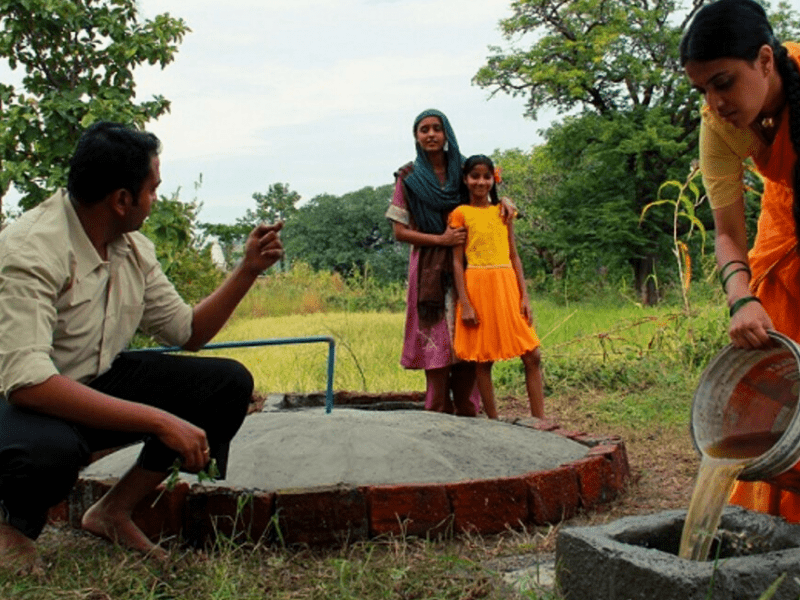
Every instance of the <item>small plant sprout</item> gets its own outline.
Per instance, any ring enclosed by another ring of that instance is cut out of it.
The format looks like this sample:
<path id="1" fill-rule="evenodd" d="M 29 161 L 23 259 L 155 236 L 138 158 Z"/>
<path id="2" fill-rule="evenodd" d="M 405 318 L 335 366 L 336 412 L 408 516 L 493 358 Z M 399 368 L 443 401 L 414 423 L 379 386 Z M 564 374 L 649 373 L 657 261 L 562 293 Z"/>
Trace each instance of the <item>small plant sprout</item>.
<path id="1" fill-rule="evenodd" d="M 174 490 L 180 480 L 180 473 L 181 461 L 177 457 L 173 462 L 169 469 L 167 478 L 164 480 L 163 488 L 151 505 L 152 508 L 156 505 L 165 492 Z M 215 458 L 212 458 L 205 469 L 200 471 L 196 474 L 199 483 L 216 480 L 221 475 Z"/>

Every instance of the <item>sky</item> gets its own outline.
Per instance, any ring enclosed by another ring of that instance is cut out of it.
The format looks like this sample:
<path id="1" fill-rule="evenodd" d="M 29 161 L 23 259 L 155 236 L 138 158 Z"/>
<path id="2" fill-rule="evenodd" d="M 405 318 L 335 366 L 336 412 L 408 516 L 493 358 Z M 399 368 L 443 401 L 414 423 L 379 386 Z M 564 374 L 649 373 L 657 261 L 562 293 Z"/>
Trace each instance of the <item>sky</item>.
<path id="1" fill-rule="evenodd" d="M 169 195 L 180 187 L 183 200 L 193 199 L 195 183 L 202 174 L 202 184 L 196 196 L 203 204 L 200 221 L 229 224 L 255 206 L 252 194 L 267 191 L 271 183 L 286 183 L 306 201 L 322 193 L 341 195 L 369 186 L 376 187 L 393 182 L 393 171 L 416 156 L 411 129 L 415 116 L 428 107 L 438 108 L 449 117 L 463 154 L 490 153 L 497 149 L 529 149 L 542 140 L 539 131 L 549 123 L 524 118 L 525 100 L 499 94 L 490 99 L 490 92 L 470 83 L 489 55 L 489 45 L 505 45 L 497 22 L 510 14 L 510 0 L 228 0 L 139 0 L 140 12 L 146 19 L 165 12 L 184 19 L 192 32 L 185 37 L 174 62 L 164 68 L 137 69 L 137 100 L 161 93 L 172 102 L 171 112 L 146 126 L 162 140 L 160 192 Z"/>
<path id="2" fill-rule="evenodd" d="M 160 94 L 171 100 L 171 112 L 146 126 L 162 140 L 160 192 L 168 197 L 180 189 L 182 199 L 202 201 L 201 222 L 232 223 L 254 205 L 253 193 L 265 193 L 273 183 L 287 184 L 306 201 L 322 193 L 337 195 L 393 182 L 393 171 L 416 156 L 411 129 L 415 116 L 426 108 L 438 108 L 448 116 L 464 155 L 516 148 L 528 150 L 542 141 L 541 131 L 561 117 L 553 110 L 540 110 L 537 122 L 523 116 L 526 97 L 492 93 L 471 83 L 473 77 L 485 63 L 492 46 L 510 47 L 499 29 L 499 20 L 510 16 L 511 0 L 227 0 L 138 0 L 143 19 L 167 12 L 184 19 L 192 31 L 184 38 L 174 61 L 164 69 L 147 66 L 135 70 L 138 102 Z M 790 0 L 795 10 L 800 6 L 800 0 Z M 202 185 L 195 193 L 195 184 L 202 177 Z M 13 192 L 5 200 L 13 204 Z"/>

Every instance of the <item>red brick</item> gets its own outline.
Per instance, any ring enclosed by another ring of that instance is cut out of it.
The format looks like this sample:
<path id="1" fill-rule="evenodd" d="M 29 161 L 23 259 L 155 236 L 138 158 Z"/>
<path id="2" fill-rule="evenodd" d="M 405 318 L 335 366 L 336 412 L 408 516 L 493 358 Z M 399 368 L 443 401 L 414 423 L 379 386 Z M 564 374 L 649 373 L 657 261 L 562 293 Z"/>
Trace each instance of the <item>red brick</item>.
<path id="1" fill-rule="evenodd" d="M 365 489 L 370 521 L 370 533 L 374 536 L 385 534 L 424 536 L 444 533 L 450 523 L 452 514 L 447 492 L 442 484 L 415 484 L 413 485 L 389 485 L 369 487 Z"/>
<path id="2" fill-rule="evenodd" d="M 163 484 L 148 494 L 139 504 L 134 511 L 132 516 L 135 524 L 142 530 L 149 539 L 156 541 L 169 537 L 178 536 L 182 530 L 185 501 L 190 488 L 186 481 L 179 481 L 171 490 L 167 490 Z"/>
<path id="3" fill-rule="evenodd" d="M 528 488 L 531 520 L 537 524 L 556 523 L 575 515 L 579 500 L 579 485 L 577 471 L 572 467 L 568 465 L 550 470 L 530 473 L 525 478 Z"/>
<path id="4" fill-rule="evenodd" d="M 366 499 L 360 489 L 336 486 L 293 491 L 287 490 L 277 492 L 275 496 L 275 511 L 283 542 L 288 545 L 304 544 L 313 545 L 329 545 L 368 538 L 369 524 Z"/>
<path id="5" fill-rule="evenodd" d="M 81 519 L 86 510 L 90 507 L 106 493 L 118 479 L 115 478 L 103 480 L 85 479 L 79 479 L 71 491 L 68 498 L 69 518 L 69 522 L 72 527 L 77 528 L 81 528 Z"/>
<path id="6" fill-rule="evenodd" d="M 541 431 L 552 431 L 560 428 L 559 424 L 553 421 L 546 419 L 539 419 L 537 418 L 529 417 L 517 421 L 518 425 L 524 426 Z"/>
<path id="7" fill-rule="evenodd" d="M 589 448 L 591 448 L 605 444 L 608 438 L 600 438 L 593 436 L 589 434 L 584 434 L 571 438 L 575 441 Z"/>
<path id="8" fill-rule="evenodd" d="M 459 531 L 476 531 L 482 533 L 495 533 L 503 531 L 510 527 L 515 528 L 528 521 L 528 497 L 526 481 L 521 477 L 511 477 L 502 479 L 484 480 L 474 480 L 450 484 L 446 488 L 453 510 L 455 528 Z"/>
<path id="9" fill-rule="evenodd" d="M 592 456 L 572 463 L 578 475 L 580 505 L 584 508 L 590 508 L 600 503 L 607 502 L 616 496 L 618 491 L 612 484 L 613 474 L 610 463 L 602 456 Z"/>
<path id="10" fill-rule="evenodd" d="M 560 428 L 550 430 L 551 432 L 576 441 L 582 437 L 586 435 L 586 433 L 581 431 L 567 430 Z"/>
<path id="11" fill-rule="evenodd" d="M 191 544 L 202 547 L 214 542 L 219 534 L 239 543 L 258 542 L 269 533 L 273 523 L 274 493 L 257 493 L 241 490 L 225 488 L 215 488 L 198 486 L 193 488 L 187 496 L 184 514 L 184 536 Z"/>
<path id="12" fill-rule="evenodd" d="M 609 463 L 611 467 L 613 476 L 610 483 L 613 488 L 619 492 L 623 490 L 626 483 L 630 477 L 630 469 L 626 449 L 623 441 L 619 440 L 612 444 L 598 446 L 590 449 L 588 456 L 603 456 Z"/>

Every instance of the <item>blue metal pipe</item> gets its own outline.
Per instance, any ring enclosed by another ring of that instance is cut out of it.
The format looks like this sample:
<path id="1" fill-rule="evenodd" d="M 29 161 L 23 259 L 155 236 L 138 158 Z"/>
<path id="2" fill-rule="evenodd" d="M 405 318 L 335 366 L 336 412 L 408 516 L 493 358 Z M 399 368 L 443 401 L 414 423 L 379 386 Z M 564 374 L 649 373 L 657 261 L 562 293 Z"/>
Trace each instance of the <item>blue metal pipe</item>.
<path id="1" fill-rule="evenodd" d="M 231 348 L 236 348 L 277 345 L 284 345 L 326 342 L 329 346 L 328 354 L 327 375 L 326 413 L 331 413 L 333 406 L 333 385 L 335 354 L 335 340 L 328 336 L 313 336 L 309 337 L 278 338 L 257 340 L 211 343 L 204 346 L 199 350 L 209 350 Z M 182 347 L 176 346 L 170 347 L 139 348 L 135 351 L 156 352 L 160 353 L 182 351 Z"/>

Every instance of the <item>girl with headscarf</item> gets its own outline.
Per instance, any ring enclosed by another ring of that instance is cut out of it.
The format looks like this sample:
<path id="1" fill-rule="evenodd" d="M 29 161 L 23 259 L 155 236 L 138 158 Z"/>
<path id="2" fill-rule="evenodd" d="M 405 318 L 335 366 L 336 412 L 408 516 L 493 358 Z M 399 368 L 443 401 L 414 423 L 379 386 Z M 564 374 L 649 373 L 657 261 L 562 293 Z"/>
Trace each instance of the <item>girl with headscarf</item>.
<path id="1" fill-rule="evenodd" d="M 395 174 L 396 184 L 391 204 L 385 216 L 392 220 L 396 239 L 411 245 L 409 265 L 406 322 L 401 364 L 408 369 L 424 369 L 426 374 L 426 408 L 438 412 L 448 412 L 466 416 L 475 416 L 480 406 L 480 398 L 475 388 L 475 364 L 457 361 L 452 348 L 454 293 L 452 273 L 452 247 L 465 242 L 466 229 L 447 227 L 447 215 L 463 201 L 459 193 L 462 159 L 454 132 L 446 116 L 438 110 L 429 109 L 419 114 L 414 121 L 413 128 L 417 154 L 416 159 L 400 168 Z M 507 201 L 503 206 L 506 214 L 510 213 Z"/>
<path id="2" fill-rule="evenodd" d="M 739 348 L 758 348 L 770 345 L 769 330 L 777 330 L 800 343 L 800 251 L 800 170 L 797 165 L 800 146 L 800 44 L 781 43 L 776 39 L 763 7 L 753 0 L 719 0 L 703 7 L 695 16 L 681 43 L 681 62 L 691 82 L 705 96 L 700 133 L 700 163 L 704 183 L 714 214 L 716 235 L 715 250 L 731 317 L 729 332 L 732 343 Z M 764 482 L 737 482 L 730 503 L 785 517 L 788 521 L 800 522 L 800 496 Z M 765 182 L 757 233 L 753 248 L 748 251 L 745 224 L 743 162 L 750 157 Z M 800 476 L 800 465 L 791 470 Z"/>

